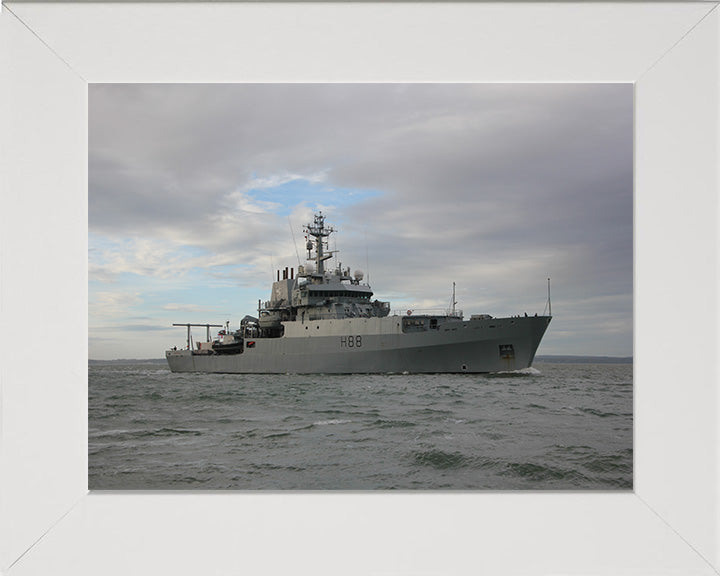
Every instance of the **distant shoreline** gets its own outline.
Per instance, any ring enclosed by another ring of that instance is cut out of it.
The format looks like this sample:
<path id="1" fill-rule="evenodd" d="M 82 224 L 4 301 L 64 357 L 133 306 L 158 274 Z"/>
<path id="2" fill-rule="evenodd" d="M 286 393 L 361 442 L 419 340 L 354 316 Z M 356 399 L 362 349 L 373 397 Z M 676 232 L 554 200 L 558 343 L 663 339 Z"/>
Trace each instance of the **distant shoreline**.
<path id="1" fill-rule="evenodd" d="M 535 362 L 540 363 L 568 363 L 591 364 L 633 364 L 633 357 L 592 356 L 572 355 L 540 355 L 535 357 Z M 103 360 L 96 360 L 90 359 L 87 364 L 91 365 L 136 364 L 167 364 L 166 360 L 162 357 L 157 359 L 125 359 Z"/>
<path id="2" fill-rule="evenodd" d="M 535 362 L 541 363 L 545 362 L 550 363 L 579 363 L 602 364 L 633 364 L 633 357 L 595 356 L 552 355 L 539 355 L 535 357 Z"/>

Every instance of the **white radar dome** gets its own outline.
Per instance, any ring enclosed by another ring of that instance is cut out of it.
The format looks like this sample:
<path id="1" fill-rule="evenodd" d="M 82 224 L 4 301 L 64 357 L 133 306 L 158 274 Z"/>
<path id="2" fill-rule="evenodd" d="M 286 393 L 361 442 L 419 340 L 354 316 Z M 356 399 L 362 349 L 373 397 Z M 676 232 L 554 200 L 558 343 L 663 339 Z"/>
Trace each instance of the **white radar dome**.
<path id="1" fill-rule="evenodd" d="M 311 263 L 309 263 L 305 265 L 305 272 L 308 274 L 313 274 L 315 270 L 315 268 L 313 264 Z"/>
<path id="2" fill-rule="evenodd" d="M 363 271 L 361 270 L 355 270 L 354 273 L 354 277 L 357 281 L 361 281 L 363 279 L 364 275 Z"/>

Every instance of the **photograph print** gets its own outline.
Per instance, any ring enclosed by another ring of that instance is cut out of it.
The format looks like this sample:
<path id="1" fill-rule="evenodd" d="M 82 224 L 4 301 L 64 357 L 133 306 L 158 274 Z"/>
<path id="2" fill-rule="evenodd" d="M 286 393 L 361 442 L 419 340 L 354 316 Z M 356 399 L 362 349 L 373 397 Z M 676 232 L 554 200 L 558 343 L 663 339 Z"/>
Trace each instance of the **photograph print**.
<path id="1" fill-rule="evenodd" d="M 627 84 L 277 84 L 89 84 L 88 89 L 89 139 L 89 488 L 99 490 L 629 490 L 633 489 L 633 87 Z"/>

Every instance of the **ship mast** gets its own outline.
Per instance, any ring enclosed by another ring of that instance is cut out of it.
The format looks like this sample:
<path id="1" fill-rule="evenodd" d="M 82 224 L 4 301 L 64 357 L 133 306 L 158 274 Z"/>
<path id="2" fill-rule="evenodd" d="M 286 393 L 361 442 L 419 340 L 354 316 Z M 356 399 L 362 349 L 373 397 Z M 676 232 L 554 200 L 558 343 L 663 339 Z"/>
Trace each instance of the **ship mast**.
<path id="1" fill-rule="evenodd" d="M 324 238 L 328 236 L 335 231 L 331 226 L 325 227 L 324 221 L 326 217 L 319 211 L 314 217 L 314 224 L 308 224 L 304 226 L 304 231 L 315 238 L 314 245 L 316 252 L 315 258 L 316 264 L 317 274 L 321 276 L 325 274 L 324 261 L 329 259 L 333 256 L 333 251 L 324 252 Z M 307 244 L 308 254 L 308 260 L 312 259 L 310 253 L 313 247 L 313 242 L 309 240 Z"/>
<path id="2" fill-rule="evenodd" d="M 543 311 L 543 316 L 547 311 L 550 317 L 551 315 L 552 317 L 551 297 L 550 288 L 550 278 L 547 278 L 547 294 L 548 294 L 546 303 L 545 307 Z"/>
<path id="3" fill-rule="evenodd" d="M 550 278 L 548 278 L 548 312 L 551 317 L 552 315 L 551 301 L 550 286 Z"/>
<path id="4" fill-rule="evenodd" d="M 455 282 L 453 282 L 452 303 L 452 310 L 451 315 L 454 317 L 456 314 L 456 305 L 457 303 L 455 299 L 456 297 L 456 286 Z"/>

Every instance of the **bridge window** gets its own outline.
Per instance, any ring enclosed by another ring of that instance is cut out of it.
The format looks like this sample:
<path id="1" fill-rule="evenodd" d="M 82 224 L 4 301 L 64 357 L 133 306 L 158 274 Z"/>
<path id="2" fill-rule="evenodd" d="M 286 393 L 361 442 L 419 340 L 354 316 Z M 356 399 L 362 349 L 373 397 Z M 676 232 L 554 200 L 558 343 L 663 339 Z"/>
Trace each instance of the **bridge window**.
<path id="1" fill-rule="evenodd" d="M 358 293 L 350 291 L 309 291 L 309 296 L 316 298 L 329 298 L 331 297 L 336 298 L 340 297 L 347 298 L 362 299 L 369 300 L 372 295 L 371 293 Z"/>

